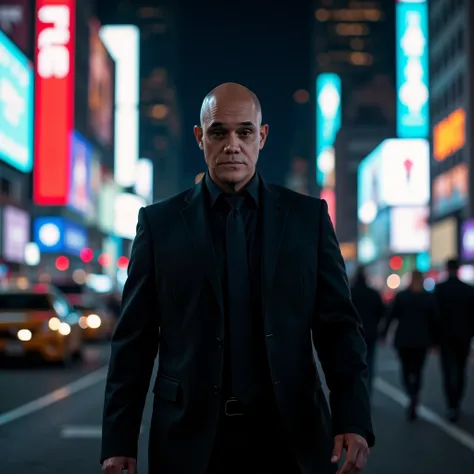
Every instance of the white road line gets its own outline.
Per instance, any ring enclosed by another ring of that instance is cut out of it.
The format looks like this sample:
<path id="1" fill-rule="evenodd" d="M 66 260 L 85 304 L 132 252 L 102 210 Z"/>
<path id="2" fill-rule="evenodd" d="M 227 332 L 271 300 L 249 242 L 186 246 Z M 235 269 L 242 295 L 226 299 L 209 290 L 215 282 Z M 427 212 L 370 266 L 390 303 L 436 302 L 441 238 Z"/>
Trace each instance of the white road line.
<path id="1" fill-rule="evenodd" d="M 102 434 L 102 429 L 100 425 L 64 425 L 61 430 L 60 437 L 64 439 L 100 439 Z M 144 431 L 144 426 L 141 426 L 140 430 L 140 434 Z"/>
<path id="2" fill-rule="evenodd" d="M 60 437 L 65 439 L 72 438 L 89 438 L 100 439 L 102 432 L 101 426 L 64 426 L 61 430 Z"/>
<path id="3" fill-rule="evenodd" d="M 452 438 L 460 443 L 472 451 L 474 451 L 474 436 L 463 429 L 459 427 L 449 423 L 429 408 L 421 404 L 418 411 L 419 417 L 436 426 Z M 404 407 L 407 407 L 409 403 L 408 397 L 399 389 L 377 376 L 374 381 L 374 387 L 379 391 L 397 403 Z"/>
<path id="4" fill-rule="evenodd" d="M 64 386 L 48 394 L 5 413 L 0 414 L 0 427 L 17 420 L 23 417 L 39 411 L 76 393 L 92 386 L 100 382 L 106 378 L 107 372 L 107 367 L 105 366 L 80 378 L 71 383 Z"/>

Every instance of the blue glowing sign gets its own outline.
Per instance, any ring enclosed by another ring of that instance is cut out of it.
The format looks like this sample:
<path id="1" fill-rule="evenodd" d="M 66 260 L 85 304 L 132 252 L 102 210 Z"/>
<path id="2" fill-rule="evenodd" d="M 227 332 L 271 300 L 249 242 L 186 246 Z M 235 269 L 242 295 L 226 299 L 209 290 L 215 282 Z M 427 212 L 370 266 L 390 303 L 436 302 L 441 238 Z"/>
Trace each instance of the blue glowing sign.
<path id="1" fill-rule="evenodd" d="M 38 246 L 40 251 L 44 253 L 65 253 L 78 256 L 82 250 L 88 246 L 88 240 L 86 228 L 60 217 L 39 217 L 35 219 L 33 233 L 35 242 Z"/>
<path id="2" fill-rule="evenodd" d="M 31 172 L 33 164 L 33 78 L 33 70 L 27 58 L 4 33 L 0 32 L 0 159 L 23 172 Z"/>
<path id="3" fill-rule="evenodd" d="M 329 73 L 325 73 L 317 76 L 316 91 L 316 142 L 317 180 L 320 185 L 324 185 L 324 178 L 334 167 L 334 153 L 330 151 L 334 145 L 336 137 L 341 125 L 341 79 L 337 74 Z"/>
<path id="4" fill-rule="evenodd" d="M 429 133 L 429 95 L 428 42 L 428 7 L 426 2 L 414 3 L 401 1 L 396 4 L 396 20 L 397 102 L 397 135 L 401 138 L 427 138 Z"/>

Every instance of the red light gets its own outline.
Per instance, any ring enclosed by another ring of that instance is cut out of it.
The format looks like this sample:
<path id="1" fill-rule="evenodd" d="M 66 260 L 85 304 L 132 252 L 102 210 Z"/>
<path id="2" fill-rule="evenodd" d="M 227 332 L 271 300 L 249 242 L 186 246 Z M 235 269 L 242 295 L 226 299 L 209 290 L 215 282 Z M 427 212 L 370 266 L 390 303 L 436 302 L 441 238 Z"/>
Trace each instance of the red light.
<path id="1" fill-rule="evenodd" d="M 128 265 L 129 261 L 128 257 L 122 256 L 117 259 L 117 267 L 120 269 L 126 269 Z"/>
<path id="2" fill-rule="evenodd" d="M 399 256 L 394 256 L 390 259 L 389 264 L 392 270 L 399 270 L 402 268 L 403 264 L 403 259 Z"/>
<path id="3" fill-rule="evenodd" d="M 112 260 L 109 254 L 105 253 L 101 253 L 103 254 L 99 255 L 98 261 L 101 266 L 106 267 L 111 265 L 112 261 Z"/>
<path id="4" fill-rule="evenodd" d="M 87 263 L 91 262 L 94 256 L 94 253 L 92 249 L 88 248 L 83 248 L 80 253 L 80 257 L 83 262 Z"/>
<path id="5" fill-rule="evenodd" d="M 76 0 L 36 0 L 35 83 L 36 88 L 35 97 L 35 164 L 33 170 L 33 188 L 34 202 L 39 205 L 67 205 L 70 183 L 71 135 L 74 127 L 75 25 Z"/>
<path id="6" fill-rule="evenodd" d="M 69 267 L 69 260 L 68 258 L 64 256 L 61 256 L 56 259 L 56 268 L 60 271 L 64 271 L 68 269 Z"/>

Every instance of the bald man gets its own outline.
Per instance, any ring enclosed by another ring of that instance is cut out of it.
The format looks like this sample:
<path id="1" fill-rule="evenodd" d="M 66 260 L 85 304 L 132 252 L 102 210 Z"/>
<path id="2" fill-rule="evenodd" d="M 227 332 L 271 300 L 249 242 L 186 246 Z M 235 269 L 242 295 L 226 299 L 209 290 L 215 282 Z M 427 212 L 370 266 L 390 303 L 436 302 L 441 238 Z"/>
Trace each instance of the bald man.
<path id="1" fill-rule="evenodd" d="M 203 101 L 200 125 L 193 128 L 197 143 L 204 155 L 208 170 L 204 177 L 190 190 L 140 210 L 123 297 L 121 316 L 114 335 L 106 387 L 102 439 L 102 466 L 104 474 L 137 473 L 137 445 L 145 401 L 156 356 L 159 350 L 158 372 L 153 384 L 153 414 L 146 424 L 150 426 L 148 474 L 306 474 L 357 474 L 365 466 L 374 438 L 371 422 L 365 345 L 360 320 L 352 304 L 344 265 L 325 201 L 305 196 L 266 182 L 256 171 L 257 160 L 268 136 L 268 125 L 263 124 L 259 99 L 245 87 L 231 83 L 214 88 Z M 330 391 L 330 413 L 313 357 L 313 343 L 319 355 Z M 344 462 L 339 462 L 345 449 L 347 453 Z"/>

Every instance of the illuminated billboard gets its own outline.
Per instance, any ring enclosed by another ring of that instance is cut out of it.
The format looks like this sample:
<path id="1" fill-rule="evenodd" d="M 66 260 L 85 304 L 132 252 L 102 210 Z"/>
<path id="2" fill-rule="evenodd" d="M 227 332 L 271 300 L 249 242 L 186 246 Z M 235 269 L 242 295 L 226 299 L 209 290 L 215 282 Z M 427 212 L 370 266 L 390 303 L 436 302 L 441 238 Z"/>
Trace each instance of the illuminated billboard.
<path id="1" fill-rule="evenodd" d="M 428 48 L 428 5 L 425 1 L 417 2 L 399 1 L 396 6 L 396 61 L 397 105 L 397 135 L 401 138 L 427 138 L 429 133 L 429 76 L 428 59 L 429 55 Z"/>
<path id="2" fill-rule="evenodd" d="M 136 164 L 139 157 L 139 46 L 139 29 L 132 25 L 105 26 L 100 29 L 100 36 L 115 62 L 115 116 L 114 151 L 115 155 L 114 164 L 114 178 L 118 185 L 125 187 L 134 186 Z"/>
<path id="3" fill-rule="evenodd" d="M 33 198 L 36 205 L 67 205 L 70 180 L 70 161 L 74 120 L 74 86 L 75 66 L 74 62 L 75 40 L 75 0 L 37 0 L 35 16 L 36 26 L 35 56 L 36 60 L 35 141 L 35 165 L 33 171 Z"/>
<path id="4" fill-rule="evenodd" d="M 463 108 L 459 108 L 452 112 L 449 116 L 433 127 L 433 158 L 439 162 L 443 161 L 464 147 L 466 140 L 466 114 Z"/>
<path id="5" fill-rule="evenodd" d="M 27 58 L 4 33 L 0 31 L 0 159 L 23 172 L 31 172 L 33 164 L 33 71 Z"/>
<path id="6" fill-rule="evenodd" d="M 114 232 L 117 236 L 122 238 L 133 239 L 136 234 L 136 228 L 138 219 L 138 215 L 140 208 L 146 206 L 146 202 L 142 197 L 129 193 L 121 193 L 116 196 L 114 214 L 115 218 L 114 225 Z"/>
<path id="7" fill-rule="evenodd" d="M 33 229 L 34 241 L 38 246 L 42 253 L 63 253 L 79 256 L 82 250 L 88 247 L 88 237 L 86 228 L 61 217 L 51 216 L 53 217 L 39 217 L 35 219 Z"/>
<path id="8" fill-rule="evenodd" d="M 102 41 L 99 34 L 100 30 L 100 23 L 96 18 L 89 22 L 90 35 L 89 80 L 88 100 L 89 104 L 89 123 L 90 131 L 101 144 L 108 147 L 112 147 L 113 143 L 114 109 L 114 62 Z"/>
<path id="9" fill-rule="evenodd" d="M 459 210 L 463 208 L 468 203 L 469 189 L 469 173 L 467 163 L 461 163 L 438 176 L 433 180 L 432 189 L 432 217 L 438 218 Z"/>
<path id="10" fill-rule="evenodd" d="M 319 185 L 324 186 L 327 175 L 334 171 L 334 151 L 333 149 L 336 137 L 341 125 L 341 79 L 337 74 L 329 73 L 325 73 L 317 76 L 316 89 L 316 141 L 317 181 Z"/>
<path id="11" fill-rule="evenodd" d="M 86 214 L 90 211 L 91 203 L 91 173 L 92 147 L 79 133 L 73 132 L 72 137 L 70 175 L 70 181 L 68 197 L 68 206 L 79 213 Z"/>
<path id="12" fill-rule="evenodd" d="M 358 170 L 358 213 L 360 222 L 369 223 L 374 219 L 379 209 L 395 206 L 423 206 L 429 203 L 430 194 L 429 145 L 426 139 L 387 139 L 374 149 L 360 164 Z"/>

